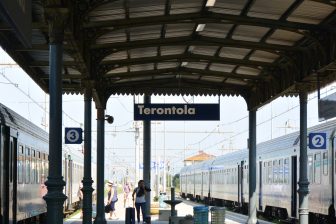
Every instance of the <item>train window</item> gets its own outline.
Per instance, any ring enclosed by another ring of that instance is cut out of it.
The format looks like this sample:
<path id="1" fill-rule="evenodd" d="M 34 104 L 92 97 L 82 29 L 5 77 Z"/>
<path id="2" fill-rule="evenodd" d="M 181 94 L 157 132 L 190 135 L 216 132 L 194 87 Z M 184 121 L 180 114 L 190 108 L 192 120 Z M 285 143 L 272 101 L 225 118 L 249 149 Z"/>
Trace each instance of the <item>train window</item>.
<path id="1" fill-rule="evenodd" d="M 227 179 L 229 185 L 230 183 L 231 185 L 231 169 L 228 169 L 228 181 Z"/>
<path id="2" fill-rule="evenodd" d="M 36 169 L 36 161 L 35 154 L 35 150 L 32 149 L 31 152 L 32 152 L 31 155 L 32 153 L 31 162 L 31 183 L 34 184 L 36 180 L 35 181 Z"/>
<path id="3" fill-rule="evenodd" d="M 23 183 L 24 164 L 24 157 L 23 153 L 24 147 L 21 145 L 19 145 L 18 150 L 19 151 L 18 156 L 17 171 L 17 175 L 18 183 L 21 184 Z"/>
<path id="4" fill-rule="evenodd" d="M 273 174 L 272 169 L 272 161 L 269 161 L 268 164 L 268 183 L 271 184 L 272 182 L 273 175 L 272 177 Z"/>
<path id="5" fill-rule="evenodd" d="M 234 168 L 232 168 L 231 171 L 231 184 L 234 184 L 234 177 L 235 179 L 234 174 Z"/>
<path id="6" fill-rule="evenodd" d="M 31 167 L 31 155 L 30 148 L 28 147 L 25 148 L 26 153 L 25 158 L 25 183 L 30 183 L 30 179 Z"/>
<path id="7" fill-rule="evenodd" d="M 65 177 L 65 165 L 66 161 L 64 159 L 62 162 L 62 176 Z"/>
<path id="8" fill-rule="evenodd" d="M 219 184 L 220 183 L 219 172 L 220 171 L 216 171 L 216 183 Z"/>
<path id="9" fill-rule="evenodd" d="M 281 159 L 279 160 L 278 175 L 278 183 L 281 183 L 282 185 L 283 181 L 283 159 Z"/>
<path id="10" fill-rule="evenodd" d="M 42 185 L 45 181 L 44 170 L 45 170 L 44 159 L 45 157 L 43 156 L 45 156 L 43 152 L 41 155 L 41 167 L 40 178 L 40 182 Z"/>
<path id="11" fill-rule="evenodd" d="M 36 174 L 36 182 L 37 184 L 41 183 L 41 159 L 38 158 L 36 161 L 37 161 L 37 165 L 36 170 L 37 171 Z"/>
<path id="12" fill-rule="evenodd" d="M 324 152 L 323 155 L 323 173 L 325 176 L 328 175 L 328 152 Z"/>
<path id="13" fill-rule="evenodd" d="M 287 184 L 289 183 L 289 160 L 287 157 L 284 161 L 284 183 Z"/>
<path id="14" fill-rule="evenodd" d="M 266 162 L 264 162 L 263 173 L 263 181 L 265 185 L 267 183 L 267 179 L 266 176 L 267 178 L 267 173 Z"/>
<path id="15" fill-rule="evenodd" d="M 226 169 L 224 171 L 224 176 L 223 180 L 224 178 L 223 183 L 226 184 L 227 184 L 227 179 L 226 181 L 227 176 Z"/>
<path id="16" fill-rule="evenodd" d="M 273 160 L 273 164 L 272 162 L 273 166 L 273 183 L 277 183 L 278 166 L 277 161 L 277 160 Z"/>
<path id="17" fill-rule="evenodd" d="M 237 177 L 238 172 L 236 167 L 234 170 L 234 184 L 237 184 L 238 180 L 238 175 Z"/>
<path id="18" fill-rule="evenodd" d="M 322 154 L 318 153 L 314 155 L 314 183 L 319 184 L 321 183 L 321 155 Z"/>
<path id="19" fill-rule="evenodd" d="M 46 161 L 46 165 L 44 166 L 46 166 L 45 173 L 46 171 L 45 175 L 47 178 L 49 171 L 49 165 L 48 161 Z M 46 157 L 48 160 L 48 155 L 46 155 Z"/>
<path id="20" fill-rule="evenodd" d="M 248 169 L 248 165 L 246 165 L 246 170 L 244 172 L 245 177 L 246 181 L 247 184 L 249 180 L 249 174 L 247 173 L 249 173 Z"/>
<path id="21" fill-rule="evenodd" d="M 313 157 L 312 155 L 308 155 L 308 181 L 311 183 L 313 183 Z"/>
<path id="22" fill-rule="evenodd" d="M 13 181 L 13 146 L 14 148 L 13 144 L 13 140 L 11 139 L 10 143 L 9 152 L 9 182 L 12 183 Z"/>
<path id="23" fill-rule="evenodd" d="M 230 184 L 230 171 L 231 170 L 227 169 L 227 181 L 226 179 L 227 184 Z"/>

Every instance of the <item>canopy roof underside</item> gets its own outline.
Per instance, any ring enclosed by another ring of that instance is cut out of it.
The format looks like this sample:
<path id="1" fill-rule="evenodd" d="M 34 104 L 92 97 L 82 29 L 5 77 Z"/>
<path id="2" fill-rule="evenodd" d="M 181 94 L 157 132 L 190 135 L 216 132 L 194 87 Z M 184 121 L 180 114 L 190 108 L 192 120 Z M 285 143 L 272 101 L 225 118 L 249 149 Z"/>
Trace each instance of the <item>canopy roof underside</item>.
<path id="1" fill-rule="evenodd" d="M 251 107 L 258 107 L 281 95 L 316 90 L 319 79 L 321 87 L 335 80 L 336 40 L 336 1 L 315 0 L 311 1 L 293 0 L 183 0 L 144 0 L 56 1 L 33 0 L 32 48 L 24 47 L 16 36 L 14 31 L 0 16 L 0 44 L 25 71 L 47 92 L 49 79 L 49 59 L 48 14 L 51 8 L 67 10 L 69 18 L 65 28 L 63 62 L 63 92 L 74 94 L 83 93 L 86 88 L 92 88 L 100 96 L 107 98 L 112 94 L 149 94 L 242 95 Z"/>

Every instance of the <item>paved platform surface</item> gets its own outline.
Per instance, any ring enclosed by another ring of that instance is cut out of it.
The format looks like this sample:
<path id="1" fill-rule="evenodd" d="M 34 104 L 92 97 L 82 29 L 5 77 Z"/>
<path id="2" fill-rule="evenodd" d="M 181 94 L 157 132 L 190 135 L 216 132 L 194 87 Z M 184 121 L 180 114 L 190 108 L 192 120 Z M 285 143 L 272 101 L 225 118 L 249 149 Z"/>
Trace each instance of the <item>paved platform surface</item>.
<path id="1" fill-rule="evenodd" d="M 112 220 L 107 219 L 109 218 L 109 214 L 105 214 L 106 219 L 108 224 L 124 224 L 125 222 L 125 209 L 123 205 L 122 195 L 120 195 L 119 200 L 116 204 L 116 219 L 114 216 Z M 200 205 L 193 202 L 187 201 L 184 200 L 180 205 L 179 203 L 176 207 L 178 217 L 179 216 L 185 216 L 189 214 L 192 215 L 193 213 L 193 207 L 198 205 Z M 248 216 L 227 211 L 226 214 L 225 224 L 241 224 L 246 223 L 247 217 Z M 80 214 L 75 215 L 75 216 L 64 221 L 65 224 L 80 224 L 83 222 L 80 218 Z M 152 215 L 151 218 L 152 222 L 150 223 L 155 224 L 167 224 L 170 222 L 166 221 L 160 221 L 158 215 Z M 262 220 L 258 220 L 260 224 L 268 224 L 272 222 L 267 222 Z M 211 223 L 210 220 L 211 215 L 209 211 L 209 224 Z M 166 209 L 170 209 L 168 206 Z"/>

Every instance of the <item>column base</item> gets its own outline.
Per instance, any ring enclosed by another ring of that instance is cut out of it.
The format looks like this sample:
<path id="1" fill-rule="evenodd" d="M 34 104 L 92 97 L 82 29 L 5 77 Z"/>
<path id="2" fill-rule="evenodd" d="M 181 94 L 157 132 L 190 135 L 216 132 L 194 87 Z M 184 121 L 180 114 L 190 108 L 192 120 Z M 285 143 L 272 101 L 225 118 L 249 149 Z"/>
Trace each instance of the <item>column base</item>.
<path id="1" fill-rule="evenodd" d="M 247 222 L 245 223 L 248 224 L 255 224 L 259 223 L 258 220 L 253 218 L 252 220 L 252 218 L 248 218 Z"/>
<path id="2" fill-rule="evenodd" d="M 102 219 L 98 217 L 94 220 L 94 224 L 107 224 L 107 222 L 105 218 L 105 217 Z"/>

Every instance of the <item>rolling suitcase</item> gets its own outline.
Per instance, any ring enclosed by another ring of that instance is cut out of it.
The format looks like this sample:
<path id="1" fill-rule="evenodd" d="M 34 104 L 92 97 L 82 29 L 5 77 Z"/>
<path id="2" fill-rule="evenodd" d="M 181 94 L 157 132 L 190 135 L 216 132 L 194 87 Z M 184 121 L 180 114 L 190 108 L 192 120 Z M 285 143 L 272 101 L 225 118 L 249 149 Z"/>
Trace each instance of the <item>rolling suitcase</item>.
<path id="1" fill-rule="evenodd" d="M 135 224 L 135 208 L 133 207 L 128 207 L 127 209 L 126 207 L 125 220 L 125 224 Z"/>

